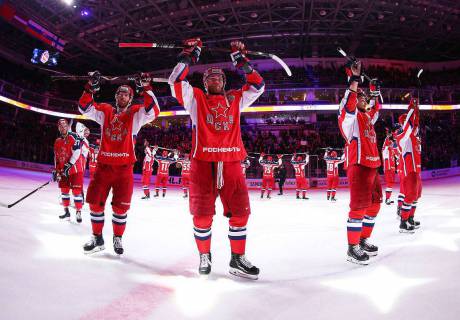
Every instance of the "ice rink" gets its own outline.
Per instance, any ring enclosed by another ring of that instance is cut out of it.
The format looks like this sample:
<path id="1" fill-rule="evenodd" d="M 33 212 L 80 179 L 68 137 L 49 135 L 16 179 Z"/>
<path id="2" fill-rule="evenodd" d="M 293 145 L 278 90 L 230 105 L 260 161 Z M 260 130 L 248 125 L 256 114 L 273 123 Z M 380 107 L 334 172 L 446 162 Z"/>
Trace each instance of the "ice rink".
<path id="1" fill-rule="evenodd" d="M 58 203 L 59 189 L 52 183 L 29 198 L 10 209 L 0 207 L 0 320 L 33 319 L 265 319 L 460 319 L 460 176 L 424 182 L 423 195 L 415 214 L 422 227 L 413 235 L 399 234 L 395 206 L 382 205 L 371 241 L 379 246 L 379 256 L 372 258 L 370 266 L 357 266 L 346 261 L 346 222 L 348 210 L 348 191 L 339 188 L 336 203 L 327 202 L 324 190 L 310 191 L 310 200 L 296 200 L 292 191 L 285 195 L 261 200 L 257 191 L 251 192 L 252 215 L 248 227 L 247 257 L 262 270 L 258 281 L 239 279 L 227 273 L 230 256 L 227 219 L 222 216 L 220 205 L 214 222 L 212 246 L 213 268 L 209 278 L 201 278 L 196 274 L 199 261 L 193 235 L 191 217 L 188 212 L 188 201 L 182 198 L 181 190 L 169 190 L 166 198 L 153 198 L 147 201 L 140 200 L 142 189 L 136 185 L 123 243 L 126 252 L 121 258 L 114 255 L 112 244 L 111 210 L 107 207 L 105 230 L 106 251 L 90 256 L 83 255 L 82 245 L 90 239 L 91 231 L 88 208 L 85 204 L 82 225 L 76 224 L 73 208 L 71 222 L 58 220 L 63 208 Z M 0 203 L 11 203 L 48 180 L 49 174 L 0 167 Z"/>

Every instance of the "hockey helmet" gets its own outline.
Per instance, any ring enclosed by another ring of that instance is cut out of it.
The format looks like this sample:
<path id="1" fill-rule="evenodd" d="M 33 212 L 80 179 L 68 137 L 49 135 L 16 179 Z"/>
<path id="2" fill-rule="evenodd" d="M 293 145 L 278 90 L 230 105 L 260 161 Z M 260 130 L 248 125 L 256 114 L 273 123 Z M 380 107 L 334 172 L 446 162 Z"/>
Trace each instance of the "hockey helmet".
<path id="1" fill-rule="evenodd" d="M 206 82 L 207 78 L 213 75 L 219 75 L 222 77 L 223 85 L 223 89 L 225 88 L 226 82 L 226 77 L 224 72 L 221 68 L 215 67 L 210 67 L 204 72 L 203 77 L 203 82 L 204 86 L 206 89 L 207 91 L 207 87 Z"/>
<path id="2" fill-rule="evenodd" d="M 332 157 L 336 158 L 337 156 L 337 152 L 336 151 L 332 151 L 331 153 L 331 157 Z"/>
<path id="3" fill-rule="evenodd" d="M 134 93 L 133 89 L 128 85 L 122 85 L 118 87 L 115 94 L 115 100 L 117 105 L 117 97 L 119 93 L 128 93 L 130 98 L 128 103 L 127 105 L 128 107 L 131 103 L 133 99 Z"/>

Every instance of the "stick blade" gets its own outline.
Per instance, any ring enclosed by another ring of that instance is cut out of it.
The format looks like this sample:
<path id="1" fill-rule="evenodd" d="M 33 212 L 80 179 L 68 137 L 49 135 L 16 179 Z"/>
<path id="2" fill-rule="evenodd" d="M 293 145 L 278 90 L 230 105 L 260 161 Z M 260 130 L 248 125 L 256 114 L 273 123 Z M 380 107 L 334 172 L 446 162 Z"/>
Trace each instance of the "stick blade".
<path id="1" fill-rule="evenodd" d="M 417 74 L 417 78 L 420 78 L 420 76 L 423 72 L 425 70 L 422 69 L 421 68 Z"/>
<path id="2" fill-rule="evenodd" d="M 289 77 L 293 76 L 292 75 L 292 73 L 288 65 L 281 59 L 277 56 L 272 54 L 269 56 L 274 60 L 281 65 L 286 72 Z"/>

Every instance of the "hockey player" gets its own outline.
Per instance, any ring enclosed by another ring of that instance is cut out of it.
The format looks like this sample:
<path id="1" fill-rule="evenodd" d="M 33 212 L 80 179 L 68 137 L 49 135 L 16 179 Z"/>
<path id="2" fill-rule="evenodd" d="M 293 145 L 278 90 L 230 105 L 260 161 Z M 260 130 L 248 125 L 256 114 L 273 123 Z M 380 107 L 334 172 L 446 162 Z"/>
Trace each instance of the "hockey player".
<path id="1" fill-rule="evenodd" d="M 79 109 L 81 113 L 100 124 L 102 137 L 100 151 L 98 157 L 98 163 L 94 177 L 90 182 L 87 193 L 87 201 L 90 206 L 92 230 L 93 235 L 90 241 L 84 245 L 84 253 L 91 253 L 105 249 L 102 233 L 104 222 L 104 211 L 107 198 L 111 189 L 113 194 L 111 203 L 113 212 L 112 224 L 113 228 L 113 244 L 115 253 L 123 255 L 122 237 L 126 228 L 127 213 L 130 207 L 133 190 L 133 166 L 136 160 L 134 151 L 133 136 L 137 134 L 142 126 L 154 120 L 160 112 L 156 98 L 149 83 L 145 81 L 143 75 L 136 77 L 136 92 L 142 95 L 144 99 L 143 104 L 131 105 L 134 95 L 133 89 L 127 85 L 119 86 L 115 94 L 115 106 L 105 103 L 96 103 L 93 99 L 93 94 L 100 90 L 100 72 L 94 72 L 89 82 L 85 85 L 85 89 L 79 101 Z"/>
<path id="2" fill-rule="evenodd" d="M 81 179 L 83 181 L 89 156 L 89 145 L 88 138 L 90 134 L 90 130 L 86 126 L 81 123 L 77 122 L 76 127 L 76 132 L 80 139 L 81 147 L 81 158 L 80 160 L 82 163 L 83 170 L 80 174 L 82 175 Z M 78 223 L 82 222 L 81 212 L 77 211 L 76 215 L 76 219 Z M 82 205 L 84 205 L 85 200 L 84 187 L 84 183 L 82 186 Z"/>
<path id="3" fill-rule="evenodd" d="M 90 145 L 88 157 L 89 159 L 89 165 L 90 180 L 93 180 L 97 165 L 97 159 L 99 152 L 100 145 L 100 141 L 98 138 L 95 145 Z"/>
<path id="4" fill-rule="evenodd" d="M 394 184 L 395 174 L 395 147 L 394 149 L 395 140 L 393 137 L 391 130 L 387 135 L 385 139 L 384 143 L 382 147 L 382 157 L 383 161 L 384 177 L 386 185 L 385 194 L 385 202 L 388 206 L 395 202 L 391 200 L 392 189 Z"/>
<path id="5" fill-rule="evenodd" d="M 189 154 L 185 154 L 183 158 L 179 158 L 177 161 L 177 167 L 181 167 L 182 168 L 181 173 L 181 183 L 184 195 L 183 194 L 184 199 L 188 197 L 188 190 L 190 186 L 190 177 L 191 163 Z"/>
<path id="6" fill-rule="evenodd" d="M 282 156 L 278 155 L 278 161 L 273 160 L 273 156 L 268 156 L 264 160 L 265 154 L 261 153 L 259 160 L 259 162 L 263 167 L 263 176 L 261 190 L 261 199 L 264 195 L 266 189 L 267 191 L 267 199 L 271 198 L 270 194 L 275 185 L 275 181 L 274 174 L 275 168 L 279 167 L 282 163 Z"/>
<path id="7" fill-rule="evenodd" d="M 250 160 L 247 158 L 245 159 L 240 162 L 241 166 L 242 173 L 245 178 L 246 176 L 246 171 L 250 166 Z"/>
<path id="8" fill-rule="evenodd" d="M 401 131 L 402 127 L 399 123 L 395 123 L 392 129 L 393 133 L 393 137 L 395 141 L 395 148 L 394 148 L 396 164 L 396 169 L 399 179 L 400 183 L 399 184 L 399 191 L 397 205 L 397 215 L 399 220 L 400 218 L 401 213 L 400 213 L 404 200 L 405 196 L 404 191 L 404 187 L 402 182 L 403 180 L 403 175 L 401 149 L 398 145 L 396 138 L 396 137 Z"/>
<path id="9" fill-rule="evenodd" d="M 359 264 L 368 264 L 369 255 L 374 256 L 378 254 L 378 247 L 369 243 L 368 239 L 371 235 L 375 222 L 375 218 L 379 212 L 382 195 L 381 187 L 377 170 L 381 163 L 377 146 L 377 140 L 374 125 L 377 120 L 380 107 L 378 100 L 379 93 L 378 81 L 371 81 L 370 88 L 371 98 L 369 102 L 364 92 L 358 89 L 361 73 L 361 62 L 347 64 L 346 70 L 349 77 L 349 86 L 339 106 L 339 127 L 348 147 L 348 153 L 347 157 L 348 165 L 347 174 L 350 187 L 350 208 L 347 226 L 348 247 L 347 260 Z"/>
<path id="10" fill-rule="evenodd" d="M 296 199 L 300 199 L 300 193 L 302 190 L 302 199 L 310 199 L 306 196 L 307 188 L 307 180 L 305 176 L 305 170 L 306 166 L 309 162 L 309 155 L 307 154 L 304 160 L 301 155 L 296 155 L 298 154 L 294 153 L 291 160 L 291 164 L 293 165 L 295 171 L 296 185 Z"/>
<path id="11" fill-rule="evenodd" d="M 70 127 L 66 119 L 59 119 L 58 124 L 58 129 L 61 136 L 56 139 L 54 146 L 54 152 L 55 168 L 53 172 L 53 180 L 58 182 L 59 187 L 61 190 L 61 198 L 64 209 L 64 214 L 59 216 L 60 219 L 70 220 L 70 213 L 69 209 L 70 201 L 70 189 L 72 189 L 76 211 L 76 218 L 77 222 L 81 223 L 81 211 L 83 204 L 82 190 L 83 186 L 83 160 L 81 156 L 81 140 L 78 135 L 69 131 Z"/>
<path id="12" fill-rule="evenodd" d="M 179 62 L 174 69 L 169 79 L 173 96 L 190 112 L 193 125 L 192 152 L 192 164 L 190 178 L 190 211 L 193 216 L 195 238 L 200 255 L 199 274 L 209 274 L 211 270 L 211 227 L 215 210 L 215 202 L 218 194 L 223 204 L 224 213 L 229 219 L 229 235 L 231 250 L 230 273 L 235 275 L 253 279 L 258 279 L 259 269 L 251 264 L 245 257 L 246 233 L 246 226 L 250 213 L 250 206 L 247 188 L 240 163 L 247 155 L 241 138 L 240 119 L 240 110 L 249 106 L 264 92 L 264 82 L 260 75 L 253 69 L 245 55 L 245 45 L 239 41 L 232 41 L 231 46 L 231 57 L 234 65 L 245 73 L 246 83 L 241 89 L 225 92 L 226 77 L 222 69 L 214 67 L 207 69 L 203 76 L 205 91 L 192 87 L 185 79 L 189 69 L 189 64 L 198 62 L 202 45 L 201 39 L 191 39 L 184 42 L 185 48 L 179 56 Z"/>
<path id="13" fill-rule="evenodd" d="M 408 113 L 404 114 L 399 117 L 399 124 L 403 127 L 397 132 L 396 139 L 401 152 L 401 156 L 400 160 L 402 172 L 402 184 L 405 197 L 400 212 L 401 217 L 400 228 L 400 233 L 413 233 L 415 229 L 420 228 L 420 221 L 413 220 L 418 200 L 420 197 L 422 188 L 420 175 L 421 169 L 421 144 L 419 134 L 419 106 L 417 98 L 412 98 L 408 108 Z"/>
<path id="14" fill-rule="evenodd" d="M 155 185 L 155 189 L 156 193 L 155 193 L 154 197 L 159 197 L 160 186 L 162 186 L 163 191 L 162 193 L 162 197 L 165 197 L 167 189 L 167 184 L 169 177 L 169 169 L 170 165 L 176 162 L 178 158 L 178 153 L 176 150 L 171 158 L 171 154 L 166 150 L 162 151 L 161 155 L 157 155 L 158 146 L 154 146 L 152 153 L 154 159 L 158 164 L 156 179 Z"/>
<path id="15" fill-rule="evenodd" d="M 324 155 L 324 160 L 326 161 L 327 179 L 327 200 L 336 201 L 335 194 L 336 196 L 336 189 L 339 183 L 339 176 L 338 169 L 338 165 L 345 162 L 345 154 L 343 154 L 341 158 L 338 157 L 336 151 L 329 151 L 327 148 Z"/>
<path id="16" fill-rule="evenodd" d="M 152 172 L 153 159 L 152 156 L 152 151 L 149 145 L 148 139 L 144 139 L 144 156 L 142 172 L 142 187 L 144 194 L 144 195 L 141 199 L 145 200 L 150 199 L 150 191 L 149 189 Z"/>

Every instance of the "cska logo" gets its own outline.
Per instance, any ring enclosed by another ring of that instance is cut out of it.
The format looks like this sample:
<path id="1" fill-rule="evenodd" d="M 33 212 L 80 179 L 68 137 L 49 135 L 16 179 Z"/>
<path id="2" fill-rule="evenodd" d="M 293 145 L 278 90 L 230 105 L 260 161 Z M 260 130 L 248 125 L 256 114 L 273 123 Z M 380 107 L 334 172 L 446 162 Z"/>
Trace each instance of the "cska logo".
<path id="1" fill-rule="evenodd" d="M 211 113 L 206 114 L 206 122 L 214 127 L 215 131 L 229 131 L 234 122 L 234 115 L 228 115 L 229 107 L 227 106 L 223 106 L 219 101 L 215 107 L 210 108 Z"/>
<path id="2" fill-rule="evenodd" d="M 225 120 L 227 117 L 227 112 L 229 108 L 225 106 L 222 106 L 220 102 L 213 108 L 210 109 L 215 113 L 215 117 L 216 121 L 219 117 L 223 117 Z"/>
<path id="3" fill-rule="evenodd" d="M 116 141 L 121 142 L 123 139 L 127 134 L 127 129 L 122 125 L 124 124 L 119 118 L 116 114 L 110 123 L 110 127 L 105 128 L 105 135 L 112 141 Z"/>

